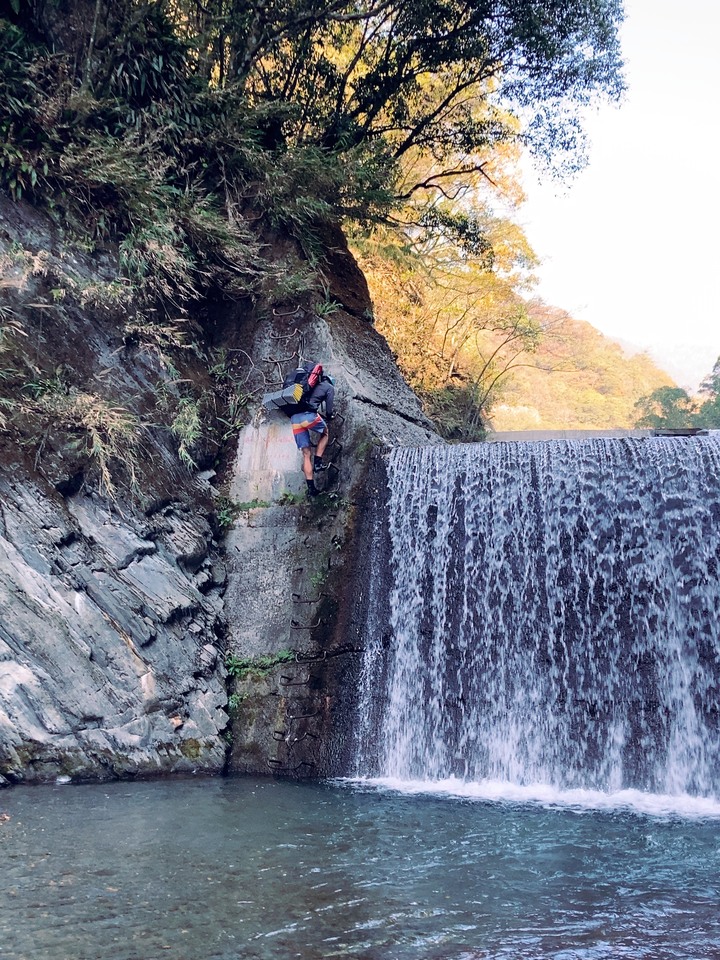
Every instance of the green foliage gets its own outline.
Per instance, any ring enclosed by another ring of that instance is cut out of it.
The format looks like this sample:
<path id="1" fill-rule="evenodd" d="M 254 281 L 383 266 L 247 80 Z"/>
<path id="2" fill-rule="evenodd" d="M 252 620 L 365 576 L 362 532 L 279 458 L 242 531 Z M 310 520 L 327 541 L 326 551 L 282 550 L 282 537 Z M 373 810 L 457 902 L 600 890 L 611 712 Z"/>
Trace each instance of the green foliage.
<path id="1" fill-rule="evenodd" d="M 177 406 L 177 412 L 170 425 L 171 432 L 178 441 L 178 455 L 182 463 L 189 469 L 196 469 L 197 465 L 192 457 L 192 453 L 201 437 L 202 427 L 200 413 L 200 401 L 187 397 L 181 397 Z"/>
<path id="2" fill-rule="evenodd" d="M 341 309 L 341 305 L 336 301 L 327 298 L 326 300 L 319 302 L 315 305 L 315 312 L 319 317 L 326 318 L 332 315 Z"/>
<path id="3" fill-rule="evenodd" d="M 230 528 L 236 519 L 243 513 L 253 509 L 262 508 L 267 508 L 271 504 L 267 501 L 256 499 L 245 502 L 239 502 L 227 497 L 219 497 L 216 502 L 216 509 L 215 513 L 218 525 L 223 532 Z"/>
<path id="4" fill-rule="evenodd" d="M 718 358 L 711 373 L 703 381 L 700 388 L 700 401 L 697 416 L 697 426 L 708 429 L 720 429 L 720 358 Z"/>
<path id="5" fill-rule="evenodd" d="M 239 364 L 238 355 L 243 351 L 234 351 L 230 353 L 224 348 L 210 349 L 208 372 L 215 382 L 215 398 L 221 402 L 222 410 L 216 413 L 216 422 L 221 428 L 221 443 L 237 435 L 248 418 L 248 405 L 253 397 L 253 391 L 248 391 L 247 384 L 249 377 L 247 371 L 241 372 L 238 368 Z"/>
<path id="6" fill-rule="evenodd" d="M 711 373 L 701 384 L 699 397 L 692 397 L 681 387 L 663 386 L 640 398 L 636 406 L 637 426 L 643 428 L 666 430 L 687 428 L 720 429 L 720 358 L 716 362 Z"/>
<path id="7" fill-rule="evenodd" d="M 317 571 L 309 577 L 310 585 L 316 589 L 321 589 L 327 581 L 328 575 L 327 569 Z"/>
<path id="8" fill-rule="evenodd" d="M 107 400 L 97 395 L 81 391 L 67 383 L 62 370 L 57 370 L 52 377 L 39 379 L 25 385 L 19 406 L 25 416 L 36 417 L 47 427 L 60 428 L 69 435 L 68 446 L 85 454 L 98 471 L 101 490 L 113 498 L 117 494 L 112 472 L 119 469 L 128 477 L 131 487 L 135 487 L 135 479 L 139 461 L 142 425 L 138 417 L 123 407 L 113 405 Z"/>
<path id="9" fill-rule="evenodd" d="M 530 143 L 548 155 L 578 156 L 577 111 L 595 97 L 617 98 L 623 90 L 617 30 L 622 14 L 620 0 L 521 0 L 514 4 L 465 3 L 460 0 L 270 0 L 151 3 L 98 1 L 95 18 L 87 18 L 87 5 L 72 1 L 64 5 L 20 3 L 0 30 L 0 189 L 48 209 L 91 253 L 108 245 L 118 251 L 125 289 L 86 291 L 110 308 L 130 296 L 137 308 L 127 320 L 125 342 L 156 351 L 171 378 L 182 349 L 202 353 L 186 320 L 212 288 L 236 298 L 258 297 L 266 307 L 304 299 L 309 308 L 318 298 L 327 221 L 352 220 L 368 229 L 389 221 L 405 230 L 395 247 L 413 251 L 417 264 L 398 280 L 404 297 L 389 301 L 401 316 L 380 317 L 407 373 L 449 436 L 477 436 L 507 372 L 536 351 L 540 331 L 522 304 L 521 289 L 534 258 L 526 243 L 481 200 L 480 187 L 502 183 L 494 164 L 515 144 Z M 191 468 L 198 456 L 204 408 L 198 399 L 167 390 L 165 412 L 182 461 Z M 213 422 L 229 438 L 243 422 L 247 391 L 216 368 Z M 267 268 L 259 242 L 280 235 L 296 239 L 280 269 Z M 327 297 L 316 312 L 327 317 L 337 308 Z M 56 284 L 58 305 L 71 286 Z M 417 283 L 423 267 L 430 282 Z"/>
<path id="10" fill-rule="evenodd" d="M 714 399 L 720 396 L 720 357 L 715 363 L 712 371 L 702 382 L 700 388 L 700 393 L 712 399 Z"/>
<path id="11" fill-rule="evenodd" d="M 236 693 L 232 693 L 228 698 L 228 712 L 232 714 L 236 713 L 240 707 L 244 699 L 243 695 Z"/>
<path id="12" fill-rule="evenodd" d="M 33 112 L 34 102 L 40 91 L 32 75 L 32 51 L 22 32 L 0 18 L 0 102 L 4 106 L 0 115 L 0 186 L 7 190 L 15 200 L 31 194 L 48 173 L 48 161 L 44 154 L 45 138 L 35 130 Z"/>
<path id="13" fill-rule="evenodd" d="M 17 409 L 18 405 L 17 398 L 12 395 L 12 384 L 19 377 L 19 372 L 14 365 L 18 342 L 18 338 L 27 336 L 22 324 L 16 319 L 8 308 L 3 308 L 0 304 L 0 387 L 11 386 L 10 396 L 0 396 L 0 430 L 6 429 L 8 422 L 8 415 Z"/>
<path id="14" fill-rule="evenodd" d="M 248 658 L 241 658 L 229 653 L 226 658 L 225 665 L 230 677 L 236 680 L 244 680 L 250 675 L 265 676 L 278 666 L 295 660 L 295 651 L 286 649 L 273 654 L 269 654 Z"/>
<path id="15" fill-rule="evenodd" d="M 433 421 L 439 433 L 446 439 L 453 442 L 475 442 L 484 440 L 486 436 L 485 417 L 488 411 L 487 401 L 481 384 L 475 383 L 457 385 L 453 384 L 423 395 L 427 414 Z"/>
<path id="16" fill-rule="evenodd" d="M 218 525 L 223 532 L 230 528 L 241 512 L 240 505 L 226 496 L 217 499 L 215 514 Z"/>
<path id="17" fill-rule="evenodd" d="M 163 4 L 145 5 L 142 15 L 129 21 L 119 35 L 110 39 L 103 52 L 93 84 L 95 95 L 104 95 L 118 104 L 117 123 L 122 128 L 147 124 L 162 128 L 163 135 L 168 138 L 179 135 L 182 127 L 199 128 L 199 121 L 194 110 L 196 84 L 192 77 L 190 50 L 177 34 L 166 14 Z"/>
<path id="18" fill-rule="evenodd" d="M 95 240 L 119 240 L 120 265 L 135 291 L 151 302 L 166 303 L 172 312 L 198 298 L 200 290 L 210 278 L 223 279 L 229 292 L 245 293 L 254 283 L 258 272 L 257 245 L 243 226 L 228 220 L 210 198 L 201 193 L 182 190 L 169 181 L 169 158 L 151 150 L 152 144 L 145 143 L 132 131 L 117 139 L 103 134 L 89 134 L 80 141 L 70 142 L 59 157 L 52 184 L 62 197 L 62 208 Z"/>
<path id="19" fill-rule="evenodd" d="M 155 5 L 143 17 L 126 22 L 120 36 L 94 52 L 92 93 L 71 78 L 69 58 L 61 52 L 51 57 L 41 48 L 31 46 L 17 28 L 0 29 L 0 92 L 7 91 L 10 110 L 0 117 L 0 184 L 16 199 L 26 197 L 47 207 L 89 245 L 113 241 L 119 244 L 121 266 L 135 291 L 151 302 L 160 301 L 173 313 L 197 297 L 210 280 L 222 281 L 228 292 L 243 295 L 256 284 L 262 271 L 257 242 L 239 217 L 229 217 L 224 203 L 209 193 L 221 183 L 204 184 L 203 166 L 187 153 L 198 141 L 203 91 L 192 78 L 191 55 Z"/>
<path id="20" fill-rule="evenodd" d="M 306 498 L 304 494 L 293 493 L 289 491 L 285 491 L 279 496 L 277 503 L 281 506 L 294 506 L 299 504 L 303 504 L 306 502 Z"/>
<path id="21" fill-rule="evenodd" d="M 248 95 L 259 102 L 290 101 L 297 106 L 291 118 L 266 130 L 269 140 L 287 137 L 310 139 L 331 151 L 344 151 L 385 138 L 395 158 L 414 147 L 432 150 L 437 157 L 472 153 L 510 134 L 490 106 L 489 91 L 517 107 L 535 110 L 530 126 L 538 147 L 561 149 L 569 144 L 567 134 L 559 137 L 560 104 L 581 103 L 598 91 L 615 98 L 622 87 L 617 26 L 623 14 L 619 0 L 599 0 L 595 3 L 524 0 L 511 4 L 469 4 L 447 0 L 373 0 L 357 5 L 349 1 L 314 5 L 300 1 L 291 5 L 279 1 L 240 6 L 230 24 L 230 53 L 224 73 L 237 76 Z"/>
<path id="22" fill-rule="evenodd" d="M 355 505 L 352 501 L 337 491 L 331 491 L 323 494 L 330 506 L 336 508 L 343 510 L 349 510 Z M 332 541 L 335 548 L 339 552 L 342 548 L 342 542 L 337 538 L 333 536 Z"/>
<path id="23" fill-rule="evenodd" d="M 209 358 L 208 373 L 219 383 L 230 382 L 232 378 L 230 357 L 226 348 L 222 347 L 218 348 L 212 348 L 209 352 Z"/>
<path id="24" fill-rule="evenodd" d="M 649 396 L 640 398 L 636 406 L 639 415 L 635 425 L 642 428 L 659 429 L 688 428 L 696 426 L 696 407 L 688 394 L 683 388 L 668 386 L 664 386 L 655 390 Z"/>
<path id="25" fill-rule="evenodd" d="M 484 167 L 477 154 L 521 137 L 549 153 L 574 149 L 574 109 L 596 96 L 619 97 L 622 87 L 617 26 L 623 15 L 619 0 L 551 2 L 528 0 L 512 4 L 468 4 L 453 0 L 371 0 L 358 5 L 351 0 L 227 3 L 213 0 L 200 7 L 185 0 L 170 5 L 99 2 L 99 23 L 82 22 L 79 6 L 71 2 L 64 14 L 75 27 L 63 35 L 52 16 L 28 5 L 19 19 L 58 53 L 49 58 L 41 45 L 32 50 L 23 33 L 14 27 L 6 33 L 0 91 L 5 91 L 15 125 L 8 142 L 6 185 L 13 191 L 37 188 L 47 176 L 67 206 L 82 206 L 85 191 L 96 213 L 94 228 L 128 235 L 142 224 L 121 222 L 128 212 L 122 184 L 134 180 L 125 163 L 135 149 L 136 170 L 149 173 L 155 184 L 197 198 L 217 196 L 227 211 L 241 201 L 263 212 L 271 226 L 312 237 L 314 222 L 340 214 L 368 223 L 387 212 L 397 185 L 399 159 L 415 151 L 433 158 L 437 167 L 429 181 L 406 187 L 406 197 L 416 189 L 439 190 L 450 171 L 467 180 Z M 100 137 L 106 139 L 107 183 L 92 155 Z M 183 253 L 185 237 L 160 229 L 160 238 Z M 524 130 L 509 118 L 508 110 L 521 110 L 531 118 Z M 108 191 L 109 218 L 98 213 L 103 185 Z M 168 221 L 169 205 L 164 197 L 159 206 Z M 460 228 L 473 244 L 472 224 Z M 81 175 L 75 186 L 69 170 Z M 154 220 L 143 218 L 146 231 Z"/>
<path id="26" fill-rule="evenodd" d="M 291 260 L 286 259 L 280 261 L 273 272 L 268 275 L 263 286 L 263 292 L 273 306 L 289 303 L 295 303 L 299 300 L 309 299 L 313 295 L 317 293 L 318 282 L 316 268 L 296 263 Z"/>
<path id="27" fill-rule="evenodd" d="M 422 212 L 419 219 L 420 225 L 435 237 L 442 237 L 464 254 L 472 258 L 474 264 L 484 270 L 491 270 L 495 260 L 495 253 L 488 235 L 487 223 L 475 213 L 462 209 L 457 209 L 448 204 L 437 204 L 429 207 Z"/>
<path id="28" fill-rule="evenodd" d="M 223 443 L 238 434 L 247 421 L 247 406 L 250 396 L 241 396 L 231 391 L 226 400 L 226 416 L 216 415 L 216 422 L 221 428 L 220 438 Z"/>

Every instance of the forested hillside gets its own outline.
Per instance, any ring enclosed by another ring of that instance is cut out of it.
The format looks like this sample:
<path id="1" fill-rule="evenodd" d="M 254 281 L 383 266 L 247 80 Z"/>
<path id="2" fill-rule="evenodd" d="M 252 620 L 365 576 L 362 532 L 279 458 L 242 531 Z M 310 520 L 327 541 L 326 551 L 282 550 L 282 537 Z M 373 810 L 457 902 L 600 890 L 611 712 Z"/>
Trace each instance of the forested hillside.
<path id="1" fill-rule="evenodd" d="M 575 320 L 562 310 L 523 296 L 533 283 L 521 270 L 533 264 L 533 254 L 519 228 L 507 222 L 496 222 L 487 234 L 493 237 L 494 263 L 503 262 L 504 271 L 446 272 L 438 285 L 430 284 L 426 270 L 403 270 L 397 260 L 358 253 L 376 305 L 376 325 L 388 340 L 405 375 L 446 437 L 458 440 L 473 440 L 484 435 L 484 431 L 633 428 L 644 410 L 640 402 L 660 389 L 673 390 L 672 379 L 644 354 L 631 355 L 586 322 Z"/>
<path id="2" fill-rule="evenodd" d="M 327 261 L 337 224 L 352 234 L 363 259 L 373 258 L 379 271 L 400 269 L 414 305 L 401 338 L 429 345 L 429 325 L 444 332 L 437 364 L 405 356 L 402 364 L 446 436 L 479 436 L 491 401 L 517 346 L 532 351 L 544 334 L 521 300 L 529 285 L 534 256 L 512 218 L 519 195 L 512 168 L 519 149 L 531 150 L 556 174 L 582 163 L 581 108 L 596 98 L 619 99 L 623 86 L 617 31 L 622 12 L 620 0 L 522 2 L 443 0 L 257 0 L 68 0 L 10 0 L 0 21 L 0 189 L 51 214 L 67 257 L 40 265 L 23 250 L 6 251 L 5 285 L 38 270 L 48 270 L 49 301 L 42 308 L 58 314 L 74 302 L 92 302 L 115 319 L 124 340 L 157 352 L 167 376 L 152 415 L 176 436 L 178 456 L 189 467 L 203 461 L 203 424 L 215 420 L 215 434 L 231 433 L 249 398 L 233 385 L 226 359 L 208 355 L 199 333 L 211 323 L 217 297 L 265 312 L 303 306 L 329 318 L 343 297 L 330 294 Z M 89 449 L 99 451 L 99 476 L 109 490 L 108 457 L 121 463 L 142 425 L 123 416 L 124 403 L 107 383 L 86 384 L 72 366 L 29 353 L 21 319 L 5 311 L 0 332 L 3 367 L 0 396 L 5 428 L 38 434 L 51 421 L 88 434 Z M 91 286 L 72 271 L 72 247 L 101 261 L 105 251 L 118 259 L 119 271 L 101 272 Z M 200 390 L 181 375 L 187 351 L 204 358 L 208 379 Z"/>
<path id="3" fill-rule="evenodd" d="M 645 354 L 631 354 L 586 322 L 573 319 L 564 312 L 538 303 L 530 303 L 530 311 L 543 325 L 547 332 L 529 363 L 518 366 L 505 384 L 490 414 L 493 428 L 501 430 L 633 428 L 638 420 L 637 404 L 640 399 L 658 389 L 672 386 L 672 379 Z"/>

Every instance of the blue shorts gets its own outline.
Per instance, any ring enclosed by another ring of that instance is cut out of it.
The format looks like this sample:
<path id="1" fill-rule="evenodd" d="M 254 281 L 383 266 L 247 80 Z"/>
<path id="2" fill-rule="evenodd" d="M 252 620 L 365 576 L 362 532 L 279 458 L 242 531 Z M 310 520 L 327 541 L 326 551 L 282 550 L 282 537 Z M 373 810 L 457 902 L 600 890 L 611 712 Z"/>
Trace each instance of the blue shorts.
<path id="1" fill-rule="evenodd" d="M 299 450 L 310 447 L 310 441 L 309 432 L 312 431 L 322 435 L 326 430 L 326 425 L 324 420 L 318 413 L 310 411 L 310 412 L 294 414 L 291 418 L 292 428 L 295 441 Z"/>

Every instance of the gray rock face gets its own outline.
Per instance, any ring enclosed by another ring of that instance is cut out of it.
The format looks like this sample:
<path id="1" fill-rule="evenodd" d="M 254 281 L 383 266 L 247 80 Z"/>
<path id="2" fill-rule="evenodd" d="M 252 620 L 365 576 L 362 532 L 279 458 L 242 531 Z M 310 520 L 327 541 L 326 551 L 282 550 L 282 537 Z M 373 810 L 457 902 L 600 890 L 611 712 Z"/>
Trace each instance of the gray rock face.
<path id="1" fill-rule="evenodd" d="M 154 518 L 118 517 L 105 502 L 78 495 L 66 501 L 26 482 L 16 484 L 2 476 L 0 483 L 0 772 L 8 781 L 46 779 L 60 775 L 92 777 L 223 769 L 225 749 L 220 733 L 226 725 L 224 671 L 217 647 L 216 622 L 222 603 L 217 588 L 202 592 L 197 570 L 208 557 L 212 537 L 205 518 L 188 516 L 180 503 L 170 504 Z"/>
<path id="2" fill-rule="evenodd" d="M 356 596 L 368 574 L 354 548 L 358 523 L 377 489 L 367 479 L 374 452 L 388 446 L 429 444 L 441 442 L 398 370 L 384 339 L 365 321 L 344 313 L 325 319 L 294 314 L 290 322 L 276 317 L 253 329 L 252 355 L 258 365 L 275 354 L 278 342 L 322 364 L 336 379 L 336 418 L 330 423 L 332 472 L 319 484 L 331 484 L 317 501 L 307 500 L 301 462 L 286 416 L 260 411 L 241 434 L 231 489 L 234 500 L 246 505 L 228 534 L 228 583 L 225 595 L 229 651 L 245 665 L 238 672 L 234 698 L 230 771 L 302 777 L 343 773 L 353 702 L 348 696 L 359 661 L 358 641 L 352 620 Z M 289 663 L 283 654 L 294 653 Z"/>
<path id="3" fill-rule="evenodd" d="M 4 339 L 3 372 L 17 368 L 45 390 L 55 381 L 55 399 L 66 397 L 71 386 L 105 410 L 126 412 L 139 440 L 123 448 L 135 461 L 136 491 L 129 490 L 130 471 L 117 451 L 110 462 L 118 498 L 98 496 L 97 472 L 82 425 L 59 411 L 55 419 L 39 422 L 22 407 L 23 396 L 4 398 L 0 437 L 0 783 L 51 779 L 58 776 L 102 778 L 182 771 L 222 771 L 227 748 L 222 733 L 227 723 L 222 606 L 225 570 L 207 518 L 213 507 L 208 483 L 181 467 L 170 431 L 157 422 L 157 393 L 171 387 L 157 348 L 127 336 L 138 306 L 123 296 L 117 305 L 108 291 L 125 289 L 112 256 L 71 251 L 58 240 L 58 232 L 38 209 L 0 197 L 0 288 L 3 323 L 10 316 L 22 329 L 15 342 Z M 207 376 L 199 363 L 182 374 Z"/>
<path id="4" fill-rule="evenodd" d="M 62 429 L 44 433 L 41 448 L 22 448 L 10 432 L 0 436 L 0 785 L 64 777 L 95 778 L 187 772 L 218 772 L 228 768 L 227 723 L 230 706 L 233 743 L 228 769 L 238 772 L 317 775 L 337 769 L 339 735 L 349 706 L 341 696 L 356 659 L 352 614 L 357 569 L 353 538 L 363 499 L 373 495 L 364 482 L 372 450 L 382 446 L 439 442 L 414 395 L 401 378 L 388 347 L 365 318 L 372 313 L 364 281 L 337 230 L 332 236 L 331 295 L 344 309 L 323 320 L 304 306 L 260 319 L 241 303 L 233 312 L 224 302 L 214 332 L 223 345 L 248 361 L 247 394 L 258 397 L 275 385 L 296 354 L 322 361 L 337 380 L 337 412 L 326 496 L 309 504 L 288 420 L 258 411 L 242 432 L 229 495 L 243 508 L 223 544 L 215 542 L 210 525 L 212 472 L 194 475 L 181 467 L 168 429 L 147 433 L 142 507 L 122 491 L 116 501 L 97 495 L 87 477 L 88 457 L 63 440 Z M 0 267 L 13 275 L 3 292 L 22 321 L 25 340 L 41 346 L 46 377 L 59 366 L 85 390 L 108 389 L 108 402 L 126 408 L 144 425 L 155 418 L 158 383 L 167 376 L 157 350 L 123 338 L 123 317 L 85 302 L 99 281 L 110 284 L 118 275 L 112 260 L 65 253 L 53 240 L 53 229 L 36 210 L 0 199 Z M 228 704 L 225 661 L 227 651 L 245 668 L 235 670 Z M 195 371 L 200 392 L 208 389 L 207 371 L 198 360 Z M 56 285 L 70 292 L 55 302 Z"/>
<path id="5" fill-rule="evenodd" d="M 293 326 L 303 341 L 303 356 L 321 362 L 336 380 L 335 417 L 330 426 L 332 442 L 328 454 L 335 466 L 327 499 L 314 510 L 306 498 L 301 455 L 295 445 L 290 424 L 283 414 L 258 410 L 251 424 L 242 430 L 230 493 L 237 502 L 249 505 L 226 536 L 230 567 L 226 604 L 232 648 L 249 657 L 297 647 L 299 638 L 292 624 L 296 596 L 313 595 L 312 584 L 326 578 L 329 557 L 346 539 L 347 508 L 363 485 L 370 452 L 382 446 L 417 445 L 440 442 L 414 395 L 402 379 L 383 338 L 366 323 L 347 316 L 330 324 L 316 317 L 293 318 Z M 283 321 L 276 320 L 256 328 L 253 355 L 260 360 L 274 341 L 285 336 Z M 300 502 L 288 502 L 289 493 Z"/>

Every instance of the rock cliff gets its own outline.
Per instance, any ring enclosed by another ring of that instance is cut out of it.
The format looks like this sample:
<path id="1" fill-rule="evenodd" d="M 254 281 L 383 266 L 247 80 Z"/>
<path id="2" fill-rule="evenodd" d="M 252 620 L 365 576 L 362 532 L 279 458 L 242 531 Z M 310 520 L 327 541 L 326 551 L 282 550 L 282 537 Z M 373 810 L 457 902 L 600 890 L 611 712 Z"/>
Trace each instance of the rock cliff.
<path id="1" fill-rule="evenodd" d="M 435 442 L 436 436 L 371 323 L 368 291 L 339 231 L 332 233 L 324 268 L 325 307 L 322 317 L 308 300 L 267 312 L 214 291 L 194 318 L 203 350 L 220 349 L 243 369 L 249 423 L 224 437 L 210 426 L 196 445 L 194 469 L 180 464 L 176 432 L 156 420 L 160 394 L 183 410 L 178 381 L 197 386 L 196 395 L 216 401 L 198 345 L 173 363 L 132 302 L 124 299 L 113 255 L 97 257 L 70 247 L 48 220 L 29 207 L 0 200 L 0 243 L 4 321 L 22 337 L 24 397 L 38 379 L 38 397 L 55 390 L 52 414 L 27 427 L 40 408 L 11 410 L 0 441 L 0 782 L 223 771 L 315 775 L 337 770 L 350 703 L 347 696 L 359 641 L 352 620 L 352 602 L 362 584 L 355 581 L 354 533 L 374 490 L 364 482 L 373 449 L 387 445 Z M 298 354 L 320 360 L 337 378 L 337 407 L 327 491 L 308 503 L 288 421 L 263 412 L 258 401 Z M 114 446 L 103 460 L 109 413 L 135 425 L 126 456 Z M 101 405 L 104 419 L 77 416 L 79 401 Z M 238 439 L 237 457 L 225 450 Z"/>

